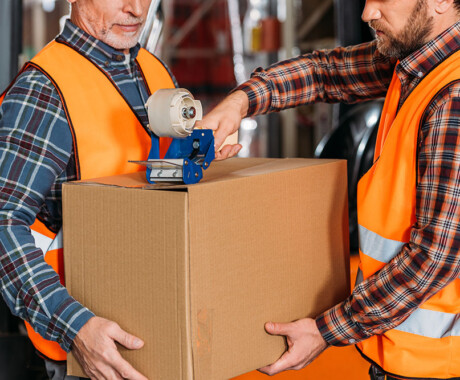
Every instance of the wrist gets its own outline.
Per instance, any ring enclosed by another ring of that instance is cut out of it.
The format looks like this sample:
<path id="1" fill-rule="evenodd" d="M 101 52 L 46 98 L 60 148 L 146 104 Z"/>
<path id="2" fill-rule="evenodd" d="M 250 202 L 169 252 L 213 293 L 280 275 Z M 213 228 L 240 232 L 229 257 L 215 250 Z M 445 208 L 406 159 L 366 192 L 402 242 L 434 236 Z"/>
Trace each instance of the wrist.
<path id="1" fill-rule="evenodd" d="M 368 337 L 358 324 L 355 323 L 348 314 L 344 305 L 346 302 L 342 302 L 317 317 L 316 318 L 316 325 L 324 340 L 331 346 L 345 346 L 354 344 Z"/>
<path id="2" fill-rule="evenodd" d="M 248 112 L 249 104 L 249 99 L 247 95 L 244 91 L 240 90 L 238 90 L 229 95 L 229 96 L 228 100 L 232 102 L 236 107 L 241 117 L 242 118 L 246 117 Z"/>

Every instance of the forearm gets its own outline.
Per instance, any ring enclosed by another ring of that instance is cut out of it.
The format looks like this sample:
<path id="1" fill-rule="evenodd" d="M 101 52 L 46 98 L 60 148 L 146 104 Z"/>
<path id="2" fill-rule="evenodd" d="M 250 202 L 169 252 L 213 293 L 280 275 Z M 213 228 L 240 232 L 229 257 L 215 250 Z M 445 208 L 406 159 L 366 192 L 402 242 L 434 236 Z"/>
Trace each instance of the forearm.
<path id="1" fill-rule="evenodd" d="M 358 285 L 347 300 L 317 318 L 317 324 L 326 340 L 332 345 L 343 345 L 353 343 L 376 334 L 380 334 L 399 325 L 423 303 L 458 278 L 460 271 L 460 252 L 459 248 L 460 234 L 460 195 L 458 191 L 460 184 L 460 150 L 459 146 L 460 134 L 458 127 L 460 120 L 460 85 L 455 85 L 441 93 L 428 109 L 426 119 L 422 123 L 418 156 L 418 179 L 416 189 L 416 222 L 412 228 L 409 243 L 404 246 L 399 254 L 386 264 L 381 270 Z M 458 309 L 458 303 L 450 305 L 453 311 Z"/>
<path id="2" fill-rule="evenodd" d="M 396 327 L 406 320 L 421 304 L 458 277 L 460 260 L 456 258 L 453 265 L 444 265 L 441 270 L 438 261 L 432 258 L 438 253 L 428 253 L 416 248 L 411 249 L 408 245 L 401 254 L 377 273 L 358 285 L 348 299 L 316 318 L 318 328 L 326 341 L 331 345 L 339 346 L 353 344 Z M 418 260 L 423 260 L 423 270 L 416 272 L 415 267 L 421 262 Z M 414 265 L 414 260 L 418 263 Z"/>
<path id="3" fill-rule="evenodd" d="M 385 96 L 395 65 L 395 61 L 383 56 L 376 50 L 375 43 L 369 43 L 347 48 L 339 48 L 329 51 L 318 51 L 275 64 L 264 70 L 260 68 L 253 73 L 250 80 L 236 88 L 245 92 L 249 100 L 248 116 L 272 112 L 307 104 L 318 102 L 338 102 L 351 103 L 373 99 Z"/>

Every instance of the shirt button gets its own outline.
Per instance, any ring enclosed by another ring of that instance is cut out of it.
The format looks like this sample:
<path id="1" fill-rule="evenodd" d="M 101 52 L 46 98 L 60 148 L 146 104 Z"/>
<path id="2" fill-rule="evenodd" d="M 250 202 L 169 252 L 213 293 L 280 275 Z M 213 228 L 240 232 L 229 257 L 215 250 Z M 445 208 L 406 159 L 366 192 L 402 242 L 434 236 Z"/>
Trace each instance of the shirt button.
<path id="1" fill-rule="evenodd" d="M 109 61 L 105 61 L 104 64 L 105 67 L 108 67 L 109 65 Z"/>
<path id="2" fill-rule="evenodd" d="M 120 55 L 117 55 L 116 58 L 117 61 L 120 62 L 124 60 L 124 57 Z"/>
<path id="3" fill-rule="evenodd" d="M 423 73 L 420 71 L 421 72 L 417 72 L 419 73 L 417 74 L 419 78 L 423 77 Z"/>
<path id="4" fill-rule="evenodd" d="M 356 342 L 356 340 L 354 339 L 349 339 L 349 341 L 347 341 L 351 344 L 357 343 Z"/>

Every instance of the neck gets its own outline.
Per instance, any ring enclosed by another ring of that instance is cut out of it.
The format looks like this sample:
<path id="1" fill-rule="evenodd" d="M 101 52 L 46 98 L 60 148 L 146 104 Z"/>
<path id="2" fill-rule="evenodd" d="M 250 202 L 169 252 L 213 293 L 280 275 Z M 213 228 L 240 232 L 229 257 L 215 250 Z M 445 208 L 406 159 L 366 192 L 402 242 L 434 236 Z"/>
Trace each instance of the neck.
<path id="1" fill-rule="evenodd" d="M 435 21 L 433 25 L 433 29 L 431 33 L 427 38 L 427 42 L 435 38 L 451 27 L 460 20 L 460 15 L 453 7 L 450 12 L 442 13 L 444 14 L 437 14 L 433 16 Z"/>

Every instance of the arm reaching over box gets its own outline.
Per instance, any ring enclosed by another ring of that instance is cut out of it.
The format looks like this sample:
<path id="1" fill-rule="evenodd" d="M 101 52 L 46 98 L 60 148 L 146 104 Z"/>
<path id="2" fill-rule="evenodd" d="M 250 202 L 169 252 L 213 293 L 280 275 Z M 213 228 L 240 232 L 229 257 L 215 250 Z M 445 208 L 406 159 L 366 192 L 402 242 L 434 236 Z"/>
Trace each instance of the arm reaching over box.
<path id="1" fill-rule="evenodd" d="M 143 347 L 144 343 L 138 338 L 122 330 L 116 323 L 100 317 L 93 317 L 83 326 L 75 338 L 73 344 L 73 352 L 82 366 L 86 374 L 93 379 L 106 379 L 109 375 L 113 378 L 140 380 L 148 379 L 134 369 L 128 362 L 124 360 L 118 351 L 115 342 L 117 342 L 129 349 L 139 349 Z"/>
<path id="2" fill-rule="evenodd" d="M 211 129 L 215 131 L 214 137 L 215 141 L 216 160 L 221 160 L 233 157 L 239 152 L 242 147 L 240 144 L 223 145 L 227 137 L 238 131 L 242 119 L 246 116 L 249 104 L 248 98 L 245 92 L 241 91 L 235 91 L 228 96 L 200 121 L 196 123 L 197 127 Z"/>
<path id="3" fill-rule="evenodd" d="M 286 370 L 300 370 L 309 364 L 326 349 L 328 345 L 317 328 L 315 320 L 307 318 L 288 323 L 273 323 L 269 322 L 265 326 L 266 331 L 272 335 L 280 335 L 285 336 L 288 344 L 288 350 L 274 363 L 258 370 L 269 375 L 274 375 Z"/>

